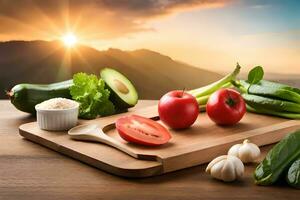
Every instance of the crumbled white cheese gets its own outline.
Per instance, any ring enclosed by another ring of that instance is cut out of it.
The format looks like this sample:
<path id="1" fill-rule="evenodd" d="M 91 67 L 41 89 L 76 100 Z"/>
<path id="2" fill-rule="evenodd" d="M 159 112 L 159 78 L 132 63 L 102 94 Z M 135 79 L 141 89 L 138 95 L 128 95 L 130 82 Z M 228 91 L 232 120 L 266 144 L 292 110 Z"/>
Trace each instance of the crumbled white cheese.
<path id="1" fill-rule="evenodd" d="M 37 108 L 40 109 L 50 110 L 63 109 L 68 109 L 73 108 L 79 105 L 78 104 L 76 101 L 75 101 L 64 98 L 54 98 L 45 101 L 37 105 Z"/>

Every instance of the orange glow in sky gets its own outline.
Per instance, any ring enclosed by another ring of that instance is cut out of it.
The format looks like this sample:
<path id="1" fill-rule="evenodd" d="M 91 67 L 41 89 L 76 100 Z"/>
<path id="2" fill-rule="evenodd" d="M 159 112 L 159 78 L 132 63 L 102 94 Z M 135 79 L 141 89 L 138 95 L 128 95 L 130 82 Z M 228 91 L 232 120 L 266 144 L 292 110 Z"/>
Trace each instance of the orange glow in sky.
<path id="1" fill-rule="evenodd" d="M 109 48 L 118 48 L 123 50 L 148 49 L 167 55 L 176 60 L 182 61 L 197 67 L 215 71 L 231 71 L 238 61 L 246 71 L 256 65 L 262 65 L 266 72 L 300 74 L 300 14 L 299 10 L 300 2 L 293 0 L 282 1 L 278 0 L 253 1 L 245 0 L 220 0 L 202 1 L 186 0 L 118 1 L 79 1 L 54 0 L 50 1 L 20 1 L 17 8 L 14 3 L 0 3 L 0 41 L 5 40 L 61 40 L 68 49 L 79 43 L 90 46 L 100 50 L 105 50 Z M 63 30 L 72 30 L 75 32 L 63 34 Z"/>

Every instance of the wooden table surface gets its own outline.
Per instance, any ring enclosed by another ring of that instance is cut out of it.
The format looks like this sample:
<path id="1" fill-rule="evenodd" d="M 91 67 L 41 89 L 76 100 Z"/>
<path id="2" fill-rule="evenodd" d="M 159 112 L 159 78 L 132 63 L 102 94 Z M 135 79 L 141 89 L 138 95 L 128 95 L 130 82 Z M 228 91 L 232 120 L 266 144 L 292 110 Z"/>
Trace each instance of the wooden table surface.
<path id="1" fill-rule="evenodd" d="M 141 200 L 148 199 L 162 200 L 175 199 L 181 200 L 186 199 L 285 199 L 300 199 L 300 191 L 290 188 L 283 183 L 270 187 L 255 186 L 253 183 L 252 174 L 256 165 L 247 165 L 244 180 L 232 183 L 225 183 L 212 179 L 208 174 L 204 173 L 206 165 L 199 166 L 155 177 L 140 179 L 131 179 L 121 178 L 104 172 L 40 146 L 24 139 L 18 133 L 18 126 L 23 123 L 36 120 L 27 114 L 17 111 L 7 100 L 0 100 L 0 200 L 5 199 L 38 199 L 42 200 L 49 199 L 115 199 L 130 200 L 137 199 Z M 157 101 L 141 101 L 137 107 L 153 105 Z M 262 147 L 263 157 L 271 146 Z"/>

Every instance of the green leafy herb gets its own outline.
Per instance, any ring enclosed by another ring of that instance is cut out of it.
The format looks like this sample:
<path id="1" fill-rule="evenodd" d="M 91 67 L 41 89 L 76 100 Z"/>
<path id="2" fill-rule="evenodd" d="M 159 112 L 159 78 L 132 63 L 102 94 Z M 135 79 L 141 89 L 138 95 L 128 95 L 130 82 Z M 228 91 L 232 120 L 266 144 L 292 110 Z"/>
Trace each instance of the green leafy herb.
<path id="1" fill-rule="evenodd" d="M 257 66 L 255 67 L 249 72 L 248 77 L 248 82 L 251 84 L 255 84 L 259 82 L 259 81 L 263 79 L 264 73 L 263 68 L 261 66 Z"/>
<path id="2" fill-rule="evenodd" d="M 73 99 L 80 103 L 79 114 L 79 118 L 90 119 L 96 118 L 99 115 L 103 116 L 113 114 L 115 111 L 114 105 L 109 101 L 109 97 L 110 93 L 108 89 L 105 89 L 105 83 L 102 79 L 98 79 L 96 75 L 89 75 L 85 73 L 78 73 L 73 76 L 73 81 L 74 85 L 70 89 L 70 93 Z"/>
<path id="3" fill-rule="evenodd" d="M 298 159 L 296 159 L 290 167 L 286 176 L 287 183 L 293 187 L 300 189 L 300 157 L 299 155 Z"/>
<path id="4" fill-rule="evenodd" d="M 256 84 L 260 82 L 263 78 L 264 74 L 264 71 L 262 67 L 261 66 L 257 66 L 253 68 L 248 74 L 248 83 L 250 84 L 248 88 L 249 91 L 249 87 L 250 88 L 252 84 Z"/>
<path id="5" fill-rule="evenodd" d="M 294 160 L 300 156 L 300 130 L 298 130 L 293 133 L 291 133 L 286 136 L 269 151 L 265 158 L 257 167 L 254 173 L 255 183 L 259 185 L 270 185 L 276 182 L 286 170 L 290 167 Z"/>

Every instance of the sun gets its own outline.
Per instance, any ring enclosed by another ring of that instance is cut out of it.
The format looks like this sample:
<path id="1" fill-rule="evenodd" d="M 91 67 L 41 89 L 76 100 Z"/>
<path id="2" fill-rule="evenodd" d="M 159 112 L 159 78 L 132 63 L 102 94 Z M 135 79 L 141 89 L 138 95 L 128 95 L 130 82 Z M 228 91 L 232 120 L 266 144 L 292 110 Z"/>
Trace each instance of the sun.
<path id="1" fill-rule="evenodd" d="M 69 48 L 70 48 L 74 47 L 77 43 L 78 41 L 76 35 L 72 33 L 68 33 L 64 35 L 61 40 L 62 40 L 65 46 Z"/>

